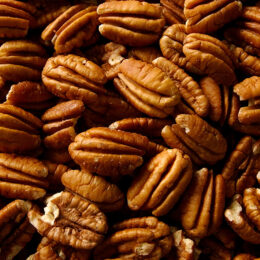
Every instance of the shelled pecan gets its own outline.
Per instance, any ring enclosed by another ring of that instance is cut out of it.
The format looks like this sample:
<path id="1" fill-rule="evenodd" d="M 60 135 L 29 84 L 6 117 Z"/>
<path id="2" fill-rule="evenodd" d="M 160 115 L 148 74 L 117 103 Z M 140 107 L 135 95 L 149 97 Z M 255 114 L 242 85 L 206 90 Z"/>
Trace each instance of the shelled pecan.
<path id="1" fill-rule="evenodd" d="M 152 63 L 153 60 L 163 55 L 161 54 L 160 50 L 157 47 L 153 46 L 148 46 L 146 47 L 139 47 L 131 48 L 128 53 L 128 58 L 132 58 L 140 60 L 145 62 Z"/>

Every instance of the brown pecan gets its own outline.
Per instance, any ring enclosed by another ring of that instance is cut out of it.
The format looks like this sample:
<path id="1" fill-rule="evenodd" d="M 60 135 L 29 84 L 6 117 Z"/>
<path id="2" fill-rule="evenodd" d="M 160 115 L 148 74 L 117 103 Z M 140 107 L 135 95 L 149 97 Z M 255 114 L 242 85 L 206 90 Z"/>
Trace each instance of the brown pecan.
<path id="1" fill-rule="evenodd" d="M 145 2 L 133 1 L 112 1 L 103 3 L 98 6 L 97 12 L 99 16 L 99 21 L 102 23 L 99 27 L 99 32 L 105 37 L 115 42 L 135 47 L 139 47 L 149 45 L 157 41 L 166 21 L 162 18 L 162 8 L 158 5 Z"/>
<path id="2" fill-rule="evenodd" d="M 192 177 L 192 164 L 189 157 L 177 149 L 169 149 L 160 153 L 151 159 L 147 164 L 142 167 L 135 177 L 127 192 L 127 200 L 129 208 L 133 210 L 152 210 L 152 214 L 156 216 L 161 216 L 168 213 L 178 201 L 186 189 Z"/>
<path id="3" fill-rule="evenodd" d="M 138 59 L 145 62 L 152 63 L 153 60 L 161 56 L 163 56 L 162 55 L 159 49 L 153 46 L 149 46 L 145 47 L 138 47 L 130 49 L 130 50 L 128 53 L 128 57 L 131 58 Z"/>
<path id="4" fill-rule="evenodd" d="M 90 129 L 77 135 L 73 143 L 70 144 L 69 148 L 69 152 L 73 160 L 83 168 L 100 175 L 109 176 L 116 176 L 130 174 L 144 162 L 142 157 L 145 153 L 149 142 L 148 138 L 139 134 L 116 130 L 103 127 L 99 127 Z"/>
<path id="5" fill-rule="evenodd" d="M 45 146 L 47 149 L 46 153 L 48 154 L 48 150 L 53 150 L 52 155 L 54 152 L 58 153 L 63 152 L 67 152 L 68 146 L 74 139 L 76 135 L 75 126 L 79 118 L 82 114 L 84 110 L 84 105 L 82 101 L 78 100 L 72 100 L 68 101 L 62 102 L 51 108 L 46 111 L 42 116 L 42 120 L 44 123 L 43 127 L 43 131 L 46 136 L 43 141 Z M 53 162 L 62 163 L 66 163 L 64 162 L 54 161 L 50 158 Z"/>
<path id="6" fill-rule="evenodd" d="M 37 82 L 27 81 L 22 81 L 17 84 L 13 84 L 10 89 L 6 97 L 7 102 L 5 103 L 21 107 L 22 108 L 32 110 L 34 111 L 45 110 L 50 107 L 54 104 L 54 97 L 51 93 L 47 91 L 46 87 L 42 84 Z"/>
<path id="7" fill-rule="evenodd" d="M 160 0 L 160 2 L 163 7 L 163 12 L 162 10 L 163 16 L 164 16 L 167 23 L 168 24 L 181 24 L 185 23 L 186 19 L 183 12 L 184 2 L 184 0 Z"/>
<path id="8" fill-rule="evenodd" d="M 105 240 L 102 245 L 100 245 L 95 249 L 94 254 L 94 260 L 111 259 L 153 259 L 158 260 L 168 254 L 171 248 L 172 244 L 172 239 L 169 226 L 154 217 L 143 217 L 141 218 L 134 218 L 123 221 L 114 225 L 113 227 L 115 231 L 112 235 Z"/>
<path id="9" fill-rule="evenodd" d="M 174 107 L 179 101 L 180 97 L 178 89 L 173 81 L 160 69 L 149 63 L 144 62 L 131 58 L 129 59 L 125 59 L 120 65 L 120 70 L 122 72 L 118 74 L 118 78 L 114 79 L 114 84 L 118 91 L 135 107 L 142 112 L 152 117 L 164 118 L 173 113 Z"/>
<path id="10" fill-rule="evenodd" d="M 187 153 L 196 164 L 201 165 L 205 163 L 212 165 L 224 158 L 227 148 L 227 143 L 225 139 L 219 131 L 211 126 L 205 121 L 196 115 L 180 114 L 175 119 L 176 123 L 171 126 L 165 126 L 162 131 L 162 136 L 167 144 L 171 147 L 180 149 Z"/>
<path id="11" fill-rule="evenodd" d="M 209 103 L 207 98 L 199 84 L 183 70 L 173 63 L 162 57 L 161 57 L 154 60 L 153 64 L 160 68 L 163 71 L 175 82 L 176 82 L 176 86 L 178 87 L 181 97 L 186 101 L 186 103 L 190 105 L 198 115 L 202 116 L 206 116 L 208 112 L 209 108 Z"/>
<path id="12" fill-rule="evenodd" d="M 54 48 L 57 53 L 68 53 L 73 49 L 88 45 L 88 43 L 94 35 L 96 31 L 98 23 L 96 10 L 96 6 L 89 6 L 81 4 L 83 5 L 75 5 L 71 7 L 54 20 L 51 24 L 48 25 L 42 33 L 41 38 L 45 41 L 50 41 L 54 44 Z"/>
<path id="13" fill-rule="evenodd" d="M 242 2 L 235 0 L 206 1 L 207 0 L 186 0 L 184 6 L 184 13 L 187 20 L 186 24 L 187 32 L 190 33 L 196 32 L 199 33 L 210 33 L 215 31 L 221 28 L 226 24 L 240 16 L 242 12 Z"/>
<path id="14" fill-rule="evenodd" d="M 184 42 L 183 51 L 186 56 L 187 60 L 191 63 L 206 75 L 212 77 L 218 84 L 222 84 L 228 86 L 233 85 L 236 81 L 236 76 L 234 72 L 234 58 L 231 52 L 225 44 L 216 38 L 208 35 L 196 33 L 191 33 L 185 38 Z"/>
<path id="15" fill-rule="evenodd" d="M 105 215 L 93 204 L 79 197 L 68 192 L 64 191 L 65 192 L 57 193 L 47 199 L 44 210 L 46 214 L 42 215 L 36 206 L 28 212 L 28 217 L 30 222 L 37 230 L 41 235 L 62 244 L 62 245 L 69 246 L 80 249 L 91 249 L 103 241 L 104 235 L 107 231 L 107 223 Z"/>
<path id="16" fill-rule="evenodd" d="M 181 214 L 181 222 L 184 229 L 189 235 L 193 237 L 202 238 L 211 234 L 217 231 L 221 224 L 224 210 L 225 202 L 225 185 L 223 177 L 220 175 L 213 176 L 213 172 L 205 167 L 200 170 L 195 172 L 192 180 L 181 202 L 180 208 Z"/>
<path id="17" fill-rule="evenodd" d="M 260 258 L 257 258 L 250 254 L 248 254 L 242 253 L 237 255 L 232 259 L 235 260 L 257 260 Z"/>
<path id="18" fill-rule="evenodd" d="M 36 10 L 34 6 L 29 4 L 30 3 L 25 3 L 18 1 L 12 0 L 8 0 L 6 1 L 1 1 L 0 12 L 0 19 L 1 23 L 0 30 L 0 38 L 8 39 L 9 38 L 20 38 L 25 37 L 28 31 L 29 27 L 33 27 L 36 25 L 36 21 L 32 14 L 34 14 Z"/>
<path id="19" fill-rule="evenodd" d="M 14 154 L 10 154 L 0 153 L 0 195 L 9 198 L 14 198 L 34 200 L 43 197 L 46 193 L 45 188 L 48 188 L 48 183 L 46 179 L 45 179 L 48 174 L 48 169 L 42 162 L 37 159 L 29 157 L 18 156 Z"/>
<path id="20" fill-rule="evenodd" d="M 237 193 L 242 193 L 246 188 L 254 186 L 256 179 L 256 175 L 260 168 L 256 167 L 256 161 L 259 157 L 259 152 L 255 151 L 253 143 L 255 141 L 249 136 L 244 136 L 239 142 L 231 154 L 226 162 L 222 171 L 222 175 L 225 181 L 226 187 L 226 196 L 230 198 Z"/>
<path id="21" fill-rule="evenodd" d="M 25 246 L 31 239 L 35 231 L 35 230 L 26 217 L 27 213 L 32 206 L 31 202 L 27 201 L 19 200 L 15 200 L 4 207 L 0 211 L 0 226 L 1 230 L 0 241 L 0 259 L 13 259 Z"/>
<path id="22" fill-rule="evenodd" d="M 255 188 L 249 188 L 244 191 L 244 195 L 236 194 L 233 198 L 232 202 L 229 207 L 225 211 L 225 216 L 226 220 L 234 231 L 244 240 L 249 242 L 253 244 L 260 244 L 260 221 L 259 217 L 260 205 L 259 203 L 260 199 L 260 190 Z"/>
<path id="23" fill-rule="evenodd" d="M 197 74 L 203 74 L 203 71 L 202 71 L 191 63 L 190 63 L 183 52 L 183 47 L 184 41 L 187 35 L 185 25 L 181 24 L 175 24 L 171 26 L 170 26 L 164 31 L 162 36 L 159 42 L 160 44 L 160 48 L 164 57 L 180 67 L 190 72 Z"/>
<path id="24" fill-rule="evenodd" d="M 71 191 L 83 197 L 93 203 L 97 205 L 102 211 L 106 212 L 119 210 L 123 207 L 124 203 L 124 195 L 115 184 L 111 184 L 102 177 L 101 176 L 97 176 L 86 170 L 82 171 L 76 170 L 70 170 L 63 174 L 61 179 L 64 186 Z"/>
<path id="25" fill-rule="evenodd" d="M 1 45 L 0 50 L 0 75 L 7 80 L 14 82 L 17 82 L 29 80 L 36 81 L 40 80 L 41 76 L 41 71 L 46 61 L 46 52 L 41 45 L 32 42 L 27 40 L 16 40 L 12 41 L 8 41 Z"/>
<path id="26" fill-rule="evenodd" d="M 39 130 L 42 126 L 42 122 L 36 117 L 30 113 L 25 111 L 18 107 L 12 105 L 8 105 L 0 104 L 0 152 L 6 152 L 13 153 L 11 152 L 20 153 L 24 153 L 35 150 L 39 149 L 41 144 L 41 139 L 39 135 Z"/>

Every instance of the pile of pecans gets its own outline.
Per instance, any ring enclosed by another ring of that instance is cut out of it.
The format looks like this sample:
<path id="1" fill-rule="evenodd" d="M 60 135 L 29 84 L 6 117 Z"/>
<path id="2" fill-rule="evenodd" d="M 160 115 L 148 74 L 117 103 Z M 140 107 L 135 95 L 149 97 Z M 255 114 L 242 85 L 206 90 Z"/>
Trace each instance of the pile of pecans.
<path id="1" fill-rule="evenodd" d="M 164 0 L 152 2 L 109 0 L 105 2 L 56 0 L 0 0 L 0 232 L 0 259 L 26 259 L 30 260 L 61 259 L 88 260 L 136 259 L 194 260 L 199 259 L 222 260 L 247 260 L 260 259 L 260 143 L 260 1 L 238 0 Z"/>

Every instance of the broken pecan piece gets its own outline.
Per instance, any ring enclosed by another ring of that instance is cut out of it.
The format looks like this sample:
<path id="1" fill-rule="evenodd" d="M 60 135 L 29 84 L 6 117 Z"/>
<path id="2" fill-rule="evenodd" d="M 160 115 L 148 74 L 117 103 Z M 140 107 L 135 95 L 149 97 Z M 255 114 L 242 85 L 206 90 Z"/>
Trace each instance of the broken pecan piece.
<path id="1" fill-rule="evenodd" d="M 128 58 L 132 58 L 140 60 L 145 62 L 152 63 L 153 60 L 163 55 L 161 54 L 160 50 L 156 47 L 152 46 L 148 46 L 146 47 L 138 47 L 130 49 L 130 50 L 128 53 Z"/>
<path id="2" fill-rule="evenodd" d="M 156 216 L 161 216 L 168 213 L 178 201 L 186 189 L 192 177 L 192 164 L 189 157 L 177 149 L 169 149 L 160 153 L 154 157 L 145 165 L 144 165 L 136 175 L 132 183 L 127 192 L 127 200 L 129 208 L 133 210 L 152 210 L 152 214 Z"/>
<path id="3" fill-rule="evenodd" d="M 159 37 L 162 30 L 165 24 L 165 21 L 162 16 L 162 7 L 158 5 L 145 2 L 133 1 L 112 1 L 103 3 L 98 6 L 97 11 L 101 25 L 99 27 L 99 32 L 105 37 L 115 42 L 127 45 L 134 47 L 139 47 L 149 45 L 155 43 Z"/>
<path id="4" fill-rule="evenodd" d="M 107 230 L 107 223 L 105 215 L 93 204 L 81 198 L 77 195 L 73 195 L 72 193 L 64 191 L 64 192 L 54 194 L 46 200 L 46 207 L 44 208 L 45 214 L 41 214 L 38 207 L 33 207 L 28 213 L 28 217 L 30 222 L 37 230 L 41 235 L 62 244 L 62 245 L 69 246 L 80 249 L 93 249 L 97 244 L 101 243 Z"/>
<path id="5" fill-rule="evenodd" d="M 213 171 L 206 168 L 202 168 L 201 170 L 195 172 L 192 180 L 181 202 L 180 207 L 181 216 L 180 216 L 182 225 L 187 234 L 193 237 L 198 238 L 202 238 L 211 234 L 217 231 L 221 224 L 224 210 L 225 202 L 225 185 L 223 177 L 220 175 L 213 176 Z"/>
<path id="6" fill-rule="evenodd" d="M 172 238 L 170 233 L 170 229 L 168 225 L 154 217 L 144 217 L 140 218 L 134 218 L 123 221 L 114 225 L 113 228 L 116 231 L 109 237 L 100 245 L 95 248 L 94 253 L 94 260 L 113 259 L 121 259 L 125 258 L 132 259 L 160 259 L 168 254 L 172 246 Z"/>
<path id="7" fill-rule="evenodd" d="M 211 126 L 205 121 L 196 115 L 180 114 L 175 119 L 176 123 L 171 126 L 165 126 L 162 131 L 162 136 L 167 144 L 171 147 L 180 149 L 187 153 L 196 164 L 201 165 L 206 163 L 212 165 L 218 161 L 224 158 L 227 148 L 227 143 L 225 139 L 219 131 Z"/>
<path id="8" fill-rule="evenodd" d="M 54 20 L 51 24 L 48 25 L 42 33 L 41 38 L 45 41 L 51 41 L 57 54 L 70 52 L 72 49 L 77 48 L 88 45 L 95 33 L 97 28 L 98 23 L 96 10 L 97 6 L 88 6 L 83 4 L 81 5 L 75 5 L 71 7 Z"/>
<path id="9" fill-rule="evenodd" d="M 99 127 L 90 129 L 77 135 L 74 141 L 69 146 L 69 152 L 73 160 L 83 168 L 100 175 L 109 176 L 119 176 L 134 173 L 132 172 L 144 162 L 142 157 L 145 153 L 149 142 L 148 138 L 139 134 L 116 130 L 103 127 Z"/>

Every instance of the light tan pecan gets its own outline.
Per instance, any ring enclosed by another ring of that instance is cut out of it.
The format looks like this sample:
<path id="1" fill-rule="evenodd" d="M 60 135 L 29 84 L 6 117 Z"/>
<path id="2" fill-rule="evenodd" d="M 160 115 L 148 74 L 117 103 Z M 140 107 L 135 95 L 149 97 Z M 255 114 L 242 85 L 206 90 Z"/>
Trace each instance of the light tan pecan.
<path id="1" fill-rule="evenodd" d="M 41 120 L 36 117 L 30 113 L 18 107 L 11 105 L 0 104 L 0 152 L 4 152 L 13 153 L 11 152 L 20 153 L 27 153 L 31 151 L 39 150 L 41 143 L 41 138 L 39 134 L 42 124 Z"/>
<path id="2" fill-rule="evenodd" d="M 147 46 L 145 47 L 141 47 L 131 48 L 128 53 L 128 58 L 131 58 L 138 59 L 145 62 L 152 63 L 153 60 L 163 55 L 161 54 L 160 50 L 157 47 L 153 46 Z"/>
<path id="3" fill-rule="evenodd" d="M 19 38 L 25 37 L 28 31 L 29 27 L 35 27 L 36 23 L 34 16 L 36 10 L 34 6 L 28 3 L 24 3 L 20 1 L 10 0 L 2 0 L 0 4 L 0 31 L 0 38 L 4 39 L 8 39 Z"/>
<path id="4" fill-rule="evenodd" d="M 45 41 L 51 41 L 57 54 L 63 53 L 67 53 L 76 48 L 88 45 L 95 33 L 97 28 L 98 23 L 96 10 L 97 6 L 88 6 L 83 4 L 81 5 L 75 5 L 71 7 L 55 19 L 52 23 L 48 25 L 42 33 L 41 38 Z"/>
<path id="5" fill-rule="evenodd" d="M 242 1 L 232 0 L 209 1 L 203 0 L 186 0 L 184 6 L 184 13 L 187 20 L 186 23 L 187 32 L 190 33 L 196 32 L 199 33 L 210 33 L 215 31 L 221 28 L 226 24 L 234 20 L 241 15 L 242 11 Z"/>
<path id="6" fill-rule="evenodd" d="M 162 7 L 158 5 L 145 2 L 133 1 L 112 1 L 110 2 L 106 2 L 99 5 L 97 11 L 101 25 L 99 27 L 99 32 L 105 37 L 112 41 L 134 47 L 139 47 L 149 45 L 156 42 L 159 37 L 162 30 L 164 26 L 165 22 L 164 18 L 162 16 Z"/>
<path id="7" fill-rule="evenodd" d="M 142 112 L 152 117 L 164 118 L 173 113 L 175 105 L 180 101 L 180 97 L 178 89 L 175 84 L 173 80 L 168 76 L 162 70 L 155 66 L 149 63 L 144 62 L 131 58 L 129 59 L 125 59 L 120 65 L 120 73 L 118 74 L 118 78 L 114 79 L 114 84 L 118 91 L 136 108 Z"/>
<path id="8" fill-rule="evenodd" d="M 212 77 L 218 84 L 222 84 L 228 86 L 233 85 L 236 81 L 236 76 L 234 70 L 234 57 L 232 53 L 225 44 L 216 38 L 208 35 L 196 33 L 191 33 L 185 38 L 184 42 L 183 51 L 186 56 L 187 60 L 191 63 L 206 75 Z"/>
<path id="9" fill-rule="evenodd" d="M 123 207 L 125 200 L 124 195 L 117 186 L 117 185 L 110 183 L 100 176 L 97 176 L 86 170 L 81 171 L 77 170 L 70 170 L 63 174 L 61 179 L 64 186 L 71 191 L 81 196 L 86 199 L 92 203 L 96 204 L 102 211 L 107 212 L 115 211 L 119 210 Z"/>
<path id="10" fill-rule="evenodd" d="M 103 127 L 96 128 L 92 128 L 77 135 L 74 141 L 69 145 L 69 152 L 73 160 L 83 168 L 100 175 L 109 176 L 117 176 L 130 174 L 143 163 L 143 156 L 146 152 L 149 141 L 147 137 L 139 134 L 116 130 Z"/>
<path id="11" fill-rule="evenodd" d="M 27 213 L 32 206 L 31 202 L 27 201 L 19 200 L 15 200 L 8 204 L 0 210 L 0 226 L 1 230 L 0 235 L 0 259 L 13 259 L 26 245 L 31 239 L 35 231 L 35 230 L 26 217 Z"/>
<path id="12" fill-rule="evenodd" d="M 48 174 L 48 169 L 42 162 L 37 159 L 31 157 L 19 156 L 12 154 L 0 153 L 0 195 L 4 197 L 11 198 L 27 199 L 32 200 L 38 199 L 42 197 L 47 193 L 45 189 L 49 186 L 46 178 Z"/>
<path id="13" fill-rule="evenodd" d="M 32 42 L 27 40 L 15 40 L 9 41 L 1 45 L 0 50 L 0 75 L 7 80 L 14 82 L 27 81 L 37 81 L 41 79 L 41 71 L 45 64 L 46 60 L 46 52 L 42 46 L 37 43 Z"/>
<path id="14" fill-rule="evenodd" d="M 26 109 L 34 111 L 39 111 L 45 110 L 53 105 L 54 105 L 54 97 L 51 93 L 47 91 L 46 87 L 42 84 L 38 82 L 27 81 L 23 81 L 16 84 L 13 84 L 10 89 L 6 97 L 7 102 L 5 103 L 13 105 Z"/>
<path id="15" fill-rule="evenodd" d="M 170 233 L 170 229 L 168 225 L 154 217 L 144 217 L 140 218 L 134 218 L 123 221 L 114 225 L 113 228 L 115 232 L 110 236 L 100 245 L 95 248 L 94 255 L 94 260 L 111 259 L 151 259 L 158 260 L 168 254 L 171 248 L 172 244 L 172 238 Z"/>
<path id="16" fill-rule="evenodd" d="M 224 214 L 226 220 L 233 230 L 244 240 L 249 242 L 253 244 L 260 244 L 260 220 L 259 215 L 260 207 L 260 190 L 255 188 L 248 188 L 244 190 L 243 196 L 237 193 L 234 197 L 232 201 L 228 208 L 226 209 Z"/>
<path id="17" fill-rule="evenodd" d="M 165 126 L 162 131 L 162 136 L 167 144 L 171 147 L 180 149 L 187 153 L 196 164 L 201 165 L 206 163 L 212 165 L 213 165 L 218 161 L 224 158 L 227 148 L 227 143 L 225 139 L 219 131 L 211 126 L 205 121 L 196 115 L 180 114 L 175 119 L 176 123 L 171 126 Z"/>
<path id="18" fill-rule="evenodd" d="M 40 234 L 63 245 L 81 249 L 93 249 L 97 244 L 101 243 L 107 230 L 107 221 L 105 215 L 93 204 L 69 192 L 63 191 L 63 192 L 54 194 L 46 200 L 46 206 L 44 209 L 45 213 L 41 214 L 38 207 L 33 207 L 28 213 L 28 217 L 30 222 L 37 230 Z"/>
<path id="19" fill-rule="evenodd" d="M 193 237 L 198 238 L 202 238 L 216 232 L 222 223 L 222 221 L 225 203 L 225 185 L 223 177 L 220 175 L 213 176 L 213 171 L 206 168 L 202 168 L 194 173 L 193 178 L 181 202 L 180 207 L 180 216 L 182 225 L 187 234 Z"/>
<path id="20" fill-rule="evenodd" d="M 136 175 L 132 183 L 127 192 L 127 200 L 129 208 L 133 210 L 151 210 L 153 215 L 160 216 L 167 214 L 174 206 L 178 201 L 186 189 L 191 180 L 193 171 L 192 170 L 192 164 L 189 157 L 177 149 L 169 149 L 160 153 L 151 159 L 148 163 L 144 165 Z"/>

